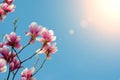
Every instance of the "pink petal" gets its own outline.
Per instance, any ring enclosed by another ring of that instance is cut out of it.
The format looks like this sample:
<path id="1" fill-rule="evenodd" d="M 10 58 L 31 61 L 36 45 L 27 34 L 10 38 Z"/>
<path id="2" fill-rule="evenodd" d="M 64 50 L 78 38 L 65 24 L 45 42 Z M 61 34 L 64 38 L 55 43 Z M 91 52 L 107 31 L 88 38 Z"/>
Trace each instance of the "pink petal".
<path id="1" fill-rule="evenodd" d="M 33 73 L 34 73 L 35 69 L 34 67 L 30 69 L 27 74 L 28 74 L 29 77 L 30 75 L 30 78 Z"/>
<path id="2" fill-rule="evenodd" d="M 42 42 L 45 40 L 42 38 L 36 38 L 37 41 Z"/>
<path id="3" fill-rule="evenodd" d="M 23 76 L 27 76 L 28 68 L 26 68 L 22 71 L 21 75 Z"/>
<path id="4" fill-rule="evenodd" d="M 4 67 L 6 65 L 6 61 L 2 58 L 0 58 L 0 68 Z"/>
<path id="5" fill-rule="evenodd" d="M 7 71 L 7 66 L 3 66 L 5 67 L 0 68 L 0 72 L 2 72 L 2 73 Z"/>
<path id="6" fill-rule="evenodd" d="M 19 79 L 21 80 L 27 80 L 26 77 L 22 77 L 22 78 Z"/>

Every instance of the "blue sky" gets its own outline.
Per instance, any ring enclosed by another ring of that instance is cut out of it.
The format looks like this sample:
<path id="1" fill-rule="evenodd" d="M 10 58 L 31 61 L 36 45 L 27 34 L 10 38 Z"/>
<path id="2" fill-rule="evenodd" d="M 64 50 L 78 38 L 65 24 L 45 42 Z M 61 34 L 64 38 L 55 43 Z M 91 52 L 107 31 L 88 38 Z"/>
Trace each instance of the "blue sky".
<path id="1" fill-rule="evenodd" d="M 96 26 L 90 25 L 88 26 L 90 27 L 84 27 L 80 24 L 80 20 L 84 18 L 85 17 L 82 11 L 83 9 L 82 5 L 84 5 L 80 2 L 83 0 L 15 0 L 15 2 L 14 2 L 16 6 L 15 12 L 8 14 L 7 19 L 6 17 L 5 21 L 0 23 L 0 36 L 5 33 L 9 34 L 13 29 L 13 23 L 12 25 L 13 20 L 17 17 L 19 18 L 18 25 L 17 34 L 22 36 L 22 39 L 21 44 L 25 45 L 25 41 L 26 43 L 28 39 L 29 41 L 29 37 L 24 36 L 24 32 L 29 30 L 28 29 L 28 25 L 32 22 L 34 21 L 38 23 L 38 24 L 48 28 L 54 30 L 55 34 L 57 37 L 58 52 L 56 54 L 52 55 L 52 59 L 46 62 L 46 63 L 43 69 L 35 76 L 37 80 L 120 80 L 120 60 L 119 55 L 120 57 L 120 51 L 119 46 L 120 48 L 120 41 L 119 43 L 120 38 L 118 34 L 117 36 L 112 35 L 112 39 L 111 36 L 106 35 L 106 33 L 99 30 Z M 32 54 L 36 49 L 40 47 L 40 43 L 35 42 L 37 43 L 32 46 L 32 45 L 27 48 L 21 53 L 21 57 L 24 58 Z M 23 65 L 28 68 L 32 67 L 32 65 L 35 59 L 33 59 Z M 6 73 L 4 74 L 0 74 L 0 78 L 1 78 L 5 77 Z M 41 62 L 44 56 L 45 55 L 40 55 Z M 20 77 L 19 73 L 16 78 L 16 80 Z M 70 29 L 72 32 L 74 33 L 70 33 Z"/>

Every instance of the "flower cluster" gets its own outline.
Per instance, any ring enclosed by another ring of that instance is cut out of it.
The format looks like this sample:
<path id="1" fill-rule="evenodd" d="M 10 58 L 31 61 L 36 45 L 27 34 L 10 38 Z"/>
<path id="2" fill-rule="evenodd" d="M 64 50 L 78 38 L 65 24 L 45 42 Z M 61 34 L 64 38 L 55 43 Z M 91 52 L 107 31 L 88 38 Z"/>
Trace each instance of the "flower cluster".
<path id="1" fill-rule="evenodd" d="M 50 54 L 55 53 L 57 50 L 56 43 L 54 43 L 51 45 L 52 42 L 56 40 L 56 36 L 54 36 L 54 34 L 53 30 L 48 30 L 48 29 L 38 25 L 38 24 L 34 22 L 30 24 L 32 25 L 29 26 L 30 31 L 25 33 L 27 34 L 25 35 L 31 36 L 29 43 L 34 43 L 35 39 L 36 40 L 40 42 L 42 42 L 42 48 L 39 49 L 35 52 L 39 54 L 40 53 L 46 54 L 47 59 L 50 59 Z"/>
<path id="2" fill-rule="evenodd" d="M 6 34 L 7 41 L 5 42 L 1 42 L 0 45 L 0 50 L 1 56 L 5 61 L 6 59 L 6 61 L 9 66 L 11 71 L 13 71 L 19 68 L 20 68 L 20 62 L 21 61 L 17 60 L 17 54 L 14 52 L 13 52 L 13 48 L 20 48 L 20 43 L 19 45 L 20 37 L 19 36 L 15 36 L 17 35 L 13 32 L 11 32 L 10 35 Z M 10 51 L 8 46 L 11 46 L 12 50 L 12 51 Z"/>
<path id="3" fill-rule="evenodd" d="M 0 20 L 4 20 L 6 16 L 9 12 L 13 12 L 15 8 L 15 6 L 16 5 L 12 4 L 14 0 L 4 0 L 0 5 Z"/>
<path id="4" fill-rule="evenodd" d="M 11 77 L 12 80 L 16 80 L 15 77 L 18 72 L 20 69 L 26 67 L 22 64 L 25 62 L 26 62 L 35 56 L 39 56 L 40 53 L 45 54 L 45 58 L 40 66 L 39 66 L 36 64 L 40 61 L 39 60 L 38 58 L 33 67 L 31 69 L 25 68 L 21 73 L 21 78 L 18 79 L 21 80 L 37 80 L 34 77 L 41 69 L 47 60 L 51 58 L 51 54 L 56 53 L 57 51 L 56 42 L 55 44 L 56 37 L 53 30 L 50 30 L 37 24 L 36 22 L 32 22 L 29 26 L 29 31 L 24 33 L 27 35 L 25 36 L 30 36 L 30 38 L 27 43 L 27 44 L 23 46 L 23 45 L 20 44 L 21 40 L 21 37 L 16 34 L 16 30 L 17 28 L 16 24 L 18 20 L 17 18 L 13 23 L 14 25 L 14 30 L 10 34 L 6 34 L 2 42 L 0 42 L 0 73 L 2 73 L 8 71 L 9 71 L 6 78 L 3 80 L 9 80 Z M 0 21 L 3 21 L 6 17 L 9 12 L 13 12 L 15 8 L 15 5 L 13 4 L 14 0 L 2 0 L 4 1 L 0 3 Z M 24 49 L 28 46 L 35 43 L 35 41 L 42 44 L 41 47 L 36 50 L 35 53 L 34 53 L 27 58 L 23 59 L 19 56 Z M 12 77 L 11 76 L 11 72 L 12 74 L 13 72 Z"/>
<path id="5" fill-rule="evenodd" d="M 5 45 L 1 48 L 0 47 L 1 58 L 5 60 L 9 66 L 11 71 L 13 71 L 19 68 L 20 68 L 20 62 L 21 61 L 17 60 L 16 55 L 16 53 L 10 52 L 9 48 Z"/>
<path id="6" fill-rule="evenodd" d="M 45 60 L 50 59 L 50 55 L 53 53 L 57 52 L 56 42 L 55 44 L 54 41 L 56 40 L 56 36 L 54 36 L 54 34 L 53 30 L 48 30 L 47 28 L 40 26 L 35 22 L 32 22 L 29 26 L 29 31 L 25 33 L 28 36 L 30 36 L 30 39 L 28 41 L 27 45 L 26 45 L 22 47 L 21 43 L 20 45 L 21 37 L 16 34 L 15 32 L 11 32 L 10 34 L 6 34 L 5 36 L 5 40 L 2 40 L 4 41 L 0 43 L 0 72 L 4 72 L 7 71 L 7 66 L 9 67 L 9 71 L 15 73 L 13 72 L 17 73 L 18 70 L 24 67 L 25 66 L 21 63 L 23 63 L 35 56 L 37 54 L 42 53 L 46 55 Z M 41 43 L 42 43 L 42 44 L 41 48 L 37 49 L 33 55 L 29 57 L 22 61 L 23 60 L 19 57 L 19 53 L 26 47 L 31 44 L 34 44 L 36 40 L 37 41 Z M 35 72 L 35 68 L 31 68 L 29 71 L 26 67 L 26 69 L 22 71 L 20 80 L 35 80 L 35 78 L 33 78 L 33 74 L 34 75 L 39 71 L 41 67 L 39 68 Z M 40 66 L 43 66 L 44 62 L 43 60 L 43 64 Z M 17 74 L 12 75 L 15 76 Z M 13 78 L 12 80 L 14 80 L 14 76 Z M 8 76 L 8 79 L 7 80 L 10 78 Z M 35 73 L 35 74 L 32 73 L 36 72 Z"/>

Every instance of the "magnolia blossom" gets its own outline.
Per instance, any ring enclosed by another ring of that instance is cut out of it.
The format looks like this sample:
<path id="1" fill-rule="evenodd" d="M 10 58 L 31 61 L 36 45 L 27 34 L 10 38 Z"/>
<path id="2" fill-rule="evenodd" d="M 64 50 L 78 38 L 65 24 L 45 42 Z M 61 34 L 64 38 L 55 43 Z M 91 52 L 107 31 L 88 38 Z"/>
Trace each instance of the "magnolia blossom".
<path id="1" fill-rule="evenodd" d="M 15 7 L 15 5 L 14 4 L 10 4 L 10 5 L 6 3 L 4 3 L 2 4 L 3 10 L 5 10 L 7 12 L 13 12 Z"/>
<path id="2" fill-rule="evenodd" d="M 50 56 L 50 54 L 56 53 L 57 51 L 56 43 L 52 44 L 51 46 L 51 44 L 47 44 L 42 50 L 41 52 L 39 49 L 35 52 L 38 54 L 42 53 L 45 54 L 46 54 L 47 59 L 48 59 L 52 58 Z"/>
<path id="3" fill-rule="evenodd" d="M 4 47 L 0 48 L 0 52 L 2 56 L 5 60 L 9 61 L 9 60 L 11 56 L 11 54 L 9 48 L 6 46 L 2 46 Z"/>
<path id="4" fill-rule="evenodd" d="M 21 38 L 19 37 L 21 36 L 17 36 L 16 33 L 12 32 L 8 35 L 7 33 L 6 37 L 8 41 L 7 44 L 9 46 L 10 46 L 20 49 L 22 48 L 20 44 L 19 43 Z"/>
<path id="5" fill-rule="evenodd" d="M 34 41 L 36 38 L 37 37 L 41 35 L 41 33 L 42 27 L 37 24 L 36 22 L 32 22 L 29 27 L 30 31 L 28 32 L 26 32 L 27 37 L 28 36 L 31 36 L 31 38 L 29 42 L 32 43 L 34 43 Z"/>
<path id="6" fill-rule="evenodd" d="M 34 72 L 35 68 L 32 68 L 28 70 L 28 68 L 26 68 L 26 69 L 22 71 L 21 76 L 23 76 L 19 79 L 22 80 L 34 80 L 36 79 L 32 77 L 32 76 Z"/>
<path id="7" fill-rule="evenodd" d="M 12 54 L 7 46 L 3 46 L 3 48 L 0 48 L 1 57 L 5 59 L 7 62 L 7 63 L 11 63 L 16 56 L 16 53 L 13 52 Z"/>
<path id="8" fill-rule="evenodd" d="M 6 60 L 6 61 L 9 65 L 10 66 L 10 70 L 13 71 L 16 69 L 20 68 L 20 61 L 16 59 L 17 54 L 13 52 L 12 54 L 7 46 L 3 46 L 3 48 L 0 48 L 1 57 Z"/>
<path id="9" fill-rule="evenodd" d="M 9 62 L 10 70 L 13 71 L 21 67 L 20 65 L 20 61 L 15 58 L 13 58 L 11 62 L 10 64 Z"/>
<path id="10" fill-rule="evenodd" d="M 13 12 L 15 8 L 15 5 L 11 3 L 15 0 L 5 0 L 1 3 L 0 4 L 0 20 L 4 20 L 6 17 L 8 13 L 9 12 Z"/>
<path id="11" fill-rule="evenodd" d="M 7 69 L 6 62 L 3 58 L 0 58 L 0 72 L 6 72 Z"/>
<path id="12" fill-rule="evenodd" d="M 43 42 L 43 44 L 42 48 L 47 45 L 47 43 L 51 42 L 56 40 L 56 36 L 54 36 L 54 34 L 53 30 L 49 30 L 45 28 L 44 29 L 43 27 L 42 32 L 41 34 L 42 38 L 39 38 L 35 39 L 41 42 Z"/>
<path id="13" fill-rule="evenodd" d="M 7 3 L 7 4 L 11 4 L 14 0 L 5 0 L 3 1 Z"/>
<path id="14" fill-rule="evenodd" d="M 3 8 L 3 3 L 1 3 L 0 6 L 0 20 L 4 20 L 7 14 L 7 13 Z"/>

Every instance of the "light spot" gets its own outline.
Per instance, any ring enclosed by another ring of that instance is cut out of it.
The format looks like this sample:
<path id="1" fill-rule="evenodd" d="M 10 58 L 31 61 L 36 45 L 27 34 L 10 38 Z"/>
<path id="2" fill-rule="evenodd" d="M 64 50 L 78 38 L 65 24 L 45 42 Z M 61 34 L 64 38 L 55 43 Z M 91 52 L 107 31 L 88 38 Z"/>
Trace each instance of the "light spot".
<path id="1" fill-rule="evenodd" d="M 69 33 L 71 35 L 75 34 L 75 32 L 72 28 L 71 30 L 70 28 Z"/>
<path id="2" fill-rule="evenodd" d="M 80 22 L 80 26 L 84 28 L 88 26 L 88 22 L 85 20 L 81 20 Z"/>
<path id="3" fill-rule="evenodd" d="M 92 22 L 92 18 L 88 17 L 89 18 L 82 19 L 80 22 L 80 26 L 84 28 L 88 27 Z"/>

